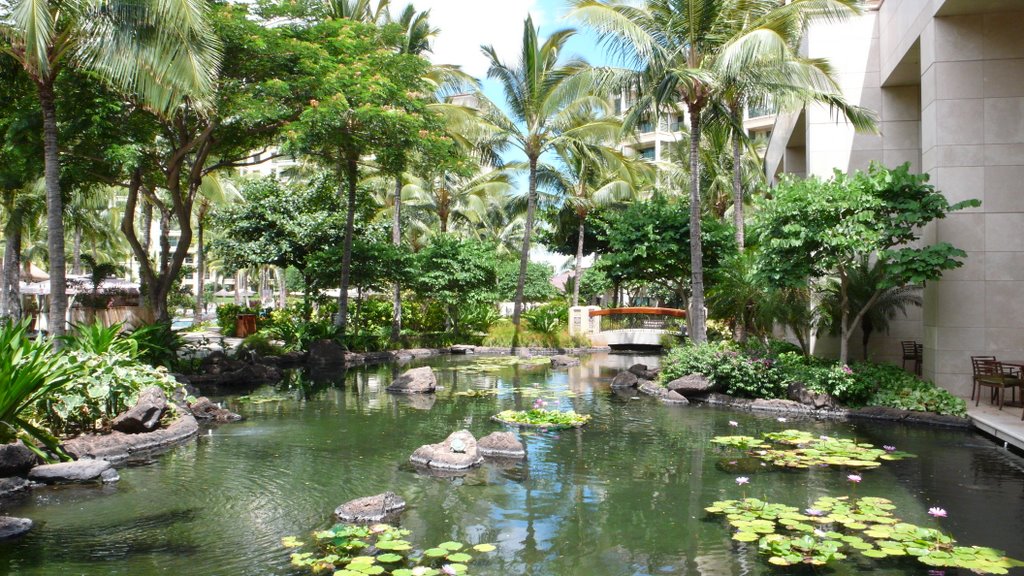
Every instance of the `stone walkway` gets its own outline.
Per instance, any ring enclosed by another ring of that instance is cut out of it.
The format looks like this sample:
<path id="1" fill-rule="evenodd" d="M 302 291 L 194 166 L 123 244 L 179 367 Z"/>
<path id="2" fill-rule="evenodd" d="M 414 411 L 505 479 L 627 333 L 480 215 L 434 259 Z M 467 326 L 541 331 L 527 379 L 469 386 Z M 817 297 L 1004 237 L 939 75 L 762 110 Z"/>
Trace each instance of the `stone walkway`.
<path id="1" fill-rule="evenodd" d="M 1020 449 L 1024 450 L 1024 421 L 1021 420 L 1022 408 L 1005 406 L 1001 412 L 997 407 L 987 403 L 987 398 L 982 398 L 981 403 L 975 407 L 973 401 L 968 400 L 968 414 L 976 428 L 995 437 L 1001 442 L 1007 443 Z"/>
<path id="2" fill-rule="evenodd" d="M 192 349 L 190 356 L 203 357 L 214 351 L 222 351 L 228 354 L 232 354 L 241 343 L 243 339 L 230 337 L 222 337 L 218 326 L 214 326 L 205 331 L 199 332 L 180 332 L 187 344 L 187 347 Z"/>

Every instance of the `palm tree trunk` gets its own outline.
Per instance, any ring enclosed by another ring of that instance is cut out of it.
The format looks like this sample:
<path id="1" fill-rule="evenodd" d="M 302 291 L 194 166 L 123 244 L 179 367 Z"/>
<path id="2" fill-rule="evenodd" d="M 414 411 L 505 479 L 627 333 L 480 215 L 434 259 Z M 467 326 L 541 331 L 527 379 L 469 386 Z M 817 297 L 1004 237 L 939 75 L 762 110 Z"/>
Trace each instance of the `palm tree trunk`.
<path id="1" fill-rule="evenodd" d="M 65 251 L 63 215 L 63 205 L 60 186 L 60 173 L 58 139 L 54 89 L 52 79 L 40 81 L 38 87 L 40 103 L 43 119 L 44 153 L 44 172 L 48 233 L 47 244 L 50 264 L 49 271 L 50 297 L 48 319 L 48 327 L 51 335 L 58 336 L 65 334 L 67 305 Z"/>
<path id="2" fill-rule="evenodd" d="M 687 317 L 688 335 L 692 342 L 699 344 L 707 342 L 704 305 L 705 301 L 704 290 L 701 235 L 699 174 L 700 112 L 700 106 L 691 103 L 689 111 L 690 117 L 690 241 L 691 270 L 692 274 L 690 308 Z"/>
<path id="3" fill-rule="evenodd" d="M 10 218 L 4 230 L 5 249 L 2 280 L 3 284 L 0 294 L 0 317 L 6 318 L 13 322 L 21 321 L 22 315 L 20 288 L 20 256 L 22 236 L 22 214 L 20 209 L 14 208 L 10 213 Z"/>
<path id="4" fill-rule="evenodd" d="M 579 301 L 580 285 L 582 277 L 582 263 L 584 244 L 585 224 L 586 214 L 580 214 L 579 217 L 578 237 L 574 276 L 573 299 L 573 307 L 579 306 Z"/>
<path id="5" fill-rule="evenodd" d="M 277 273 L 278 291 L 278 308 L 284 310 L 287 306 L 287 296 L 288 294 L 286 278 L 286 269 L 282 267 L 278 267 L 276 273 Z"/>
<path id="6" fill-rule="evenodd" d="M 347 210 L 343 252 L 341 285 L 340 287 L 338 316 L 336 322 L 343 338 L 344 337 L 347 324 L 348 300 L 348 290 L 350 281 L 352 250 L 358 171 L 358 158 L 352 157 L 347 160 L 346 177 L 348 191 L 347 196 Z"/>
<path id="7" fill-rule="evenodd" d="M 743 205 L 743 193 L 741 177 L 741 144 L 740 140 L 741 134 L 734 132 L 732 140 L 733 170 L 733 206 L 734 212 L 733 217 L 735 229 L 735 239 L 739 251 L 743 252 L 745 248 L 745 239 Z M 734 122 L 741 122 L 739 107 L 733 105 Z"/>
<path id="8" fill-rule="evenodd" d="M 839 362 L 843 365 L 847 364 L 848 357 L 849 323 L 849 313 L 848 282 L 845 270 L 839 269 L 840 279 L 840 353 Z"/>
<path id="9" fill-rule="evenodd" d="M 393 204 L 392 241 L 395 248 L 400 247 L 401 243 L 401 206 L 402 178 L 399 174 L 395 179 L 395 186 Z M 396 346 L 400 339 L 402 322 L 402 312 L 401 287 L 399 282 L 395 281 L 393 288 L 393 318 L 391 330 L 391 340 Z"/>
<path id="10" fill-rule="evenodd" d="M 514 333 L 511 349 L 513 354 L 518 347 L 519 341 L 521 313 L 522 313 L 525 282 L 529 257 L 530 243 L 537 202 L 537 157 L 529 157 L 530 170 L 529 177 L 529 187 L 526 220 L 521 254 L 520 267 L 515 295 L 513 315 Z"/>
<path id="11" fill-rule="evenodd" d="M 72 273 L 76 275 L 81 275 L 81 250 L 82 232 L 81 227 L 76 225 L 73 234 L 73 252 Z"/>
<path id="12" fill-rule="evenodd" d="M 204 219 L 201 213 L 197 219 L 196 273 L 197 273 L 194 315 L 193 321 L 196 326 L 201 323 L 203 319 L 204 303 L 205 277 L 204 224 Z"/>
<path id="13" fill-rule="evenodd" d="M 235 304 L 240 306 L 242 305 L 241 292 L 241 270 L 237 270 L 235 273 L 234 296 Z"/>

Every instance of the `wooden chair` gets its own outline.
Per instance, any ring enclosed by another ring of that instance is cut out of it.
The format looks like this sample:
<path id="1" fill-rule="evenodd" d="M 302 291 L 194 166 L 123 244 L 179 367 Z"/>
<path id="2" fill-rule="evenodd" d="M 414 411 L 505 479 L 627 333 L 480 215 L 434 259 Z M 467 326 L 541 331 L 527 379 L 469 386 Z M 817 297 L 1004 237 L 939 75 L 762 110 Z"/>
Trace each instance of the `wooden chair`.
<path id="1" fill-rule="evenodd" d="M 979 376 L 984 376 L 981 372 L 981 363 L 987 361 L 996 361 L 996 356 L 987 356 L 981 355 L 979 356 L 971 356 L 973 374 L 972 383 L 972 389 L 971 400 L 975 399 L 975 391 L 977 390 L 980 396 L 980 391 L 978 381 Z"/>
<path id="2" fill-rule="evenodd" d="M 920 375 L 921 373 L 923 354 L 923 345 L 913 341 L 901 341 L 902 352 L 903 368 L 905 371 L 907 361 L 909 360 L 914 362 L 914 375 Z"/>
<path id="3" fill-rule="evenodd" d="M 1015 400 L 1016 388 L 1021 387 L 1024 383 L 1018 375 L 1011 375 L 1005 371 L 1001 363 L 993 359 L 979 359 L 977 365 L 975 379 L 975 383 L 978 388 L 978 396 L 976 400 L 976 407 L 980 401 L 981 387 L 990 387 L 993 395 L 998 393 L 998 407 L 1002 410 L 1006 388 L 1012 389 L 1012 400 Z"/>

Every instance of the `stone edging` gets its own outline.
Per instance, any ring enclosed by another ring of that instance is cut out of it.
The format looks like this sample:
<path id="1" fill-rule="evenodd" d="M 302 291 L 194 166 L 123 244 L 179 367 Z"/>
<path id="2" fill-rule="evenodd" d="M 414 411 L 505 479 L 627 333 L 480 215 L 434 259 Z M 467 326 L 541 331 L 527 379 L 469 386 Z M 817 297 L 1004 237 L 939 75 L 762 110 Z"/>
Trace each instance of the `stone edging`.
<path id="1" fill-rule="evenodd" d="M 135 457 L 150 455 L 170 448 L 180 444 L 196 435 L 199 427 L 195 418 L 190 414 L 182 414 L 179 418 L 166 427 L 148 433 L 138 434 L 125 434 L 117 431 L 103 435 L 85 435 L 70 440 L 64 443 L 65 450 L 77 459 L 88 458 L 107 460 L 113 464 L 118 464 Z"/>

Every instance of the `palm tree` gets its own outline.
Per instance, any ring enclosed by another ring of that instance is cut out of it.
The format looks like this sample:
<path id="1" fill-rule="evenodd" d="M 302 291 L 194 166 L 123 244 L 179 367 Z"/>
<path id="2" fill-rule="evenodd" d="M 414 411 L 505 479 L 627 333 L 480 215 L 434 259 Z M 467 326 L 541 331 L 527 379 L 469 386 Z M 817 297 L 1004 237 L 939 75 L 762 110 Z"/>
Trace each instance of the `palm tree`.
<path id="1" fill-rule="evenodd" d="M 205 249 L 205 234 L 206 222 L 212 210 L 217 207 L 242 200 L 242 195 L 232 182 L 222 178 L 217 174 L 212 174 L 205 177 L 200 185 L 198 205 L 195 214 L 197 236 L 196 241 L 195 266 L 197 275 L 193 325 L 199 325 L 203 320 L 205 292 L 205 279 L 207 268 L 207 261 Z"/>
<path id="2" fill-rule="evenodd" d="M 595 30 L 601 42 L 607 44 L 635 70 L 630 84 L 640 96 L 627 117 L 627 126 L 633 125 L 643 114 L 657 114 L 682 102 L 689 116 L 690 140 L 689 166 L 691 257 L 692 274 L 688 334 L 695 343 L 707 341 L 704 296 L 703 252 L 700 235 L 700 143 L 702 139 L 702 115 L 720 96 L 722 71 L 734 71 L 755 65 L 767 55 L 788 52 L 790 48 L 788 33 L 802 26 L 812 8 L 817 15 L 833 16 L 845 13 L 856 0 L 795 0 L 787 3 L 751 0 L 647 0 L 641 4 L 624 0 L 574 0 L 572 14 Z M 751 22 L 742 15 L 755 8 L 761 17 Z"/>
<path id="3" fill-rule="evenodd" d="M 572 306 L 579 306 L 579 291 L 583 271 L 582 266 L 586 221 L 590 212 L 597 208 L 629 200 L 633 197 L 642 176 L 649 166 L 642 162 L 626 157 L 613 147 L 602 144 L 578 140 L 561 143 L 555 147 L 560 166 L 547 166 L 543 175 L 548 185 L 556 190 L 563 200 L 575 213 L 578 220 L 577 248 L 574 263 Z"/>
<path id="4" fill-rule="evenodd" d="M 916 285 L 896 286 L 885 286 L 888 278 L 884 263 L 878 261 L 872 262 L 864 256 L 859 263 L 848 271 L 847 284 L 847 297 L 850 309 L 857 310 L 866 308 L 861 321 L 863 359 L 868 360 L 868 346 L 871 335 L 876 332 L 888 332 L 890 323 L 899 315 L 905 315 L 908 307 L 922 307 L 921 287 Z M 821 307 L 824 313 L 825 322 L 833 334 L 838 334 L 840 329 L 841 305 L 841 293 L 838 281 L 832 280 L 825 285 L 822 291 Z"/>
<path id="5" fill-rule="evenodd" d="M 39 0 L 15 0 L 0 6 L 0 51 L 19 62 L 35 85 L 43 118 L 44 174 L 46 189 L 48 244 L 50 259 L 50 294 L 49 327 L 53 334 L 64 335 L 67 303 L 65 277 L 63 205 L 61 191 L 55 84 L 61 69 L 70 66 L 80 66 L 94 71 L 126 94 L 137 96 L 152 109 L 163 112 L 174 109 L 188 96 L 200 101 L 211 92 L 218 65 L 218 46 L 205 20 L 207 4 L 191 0 L 150 0 L 139 3 L 122 0 L 73 0 L 66 2 Z"/>
<path id="6" fill-rule="evenodd" d="M 503 63 L 492 46 L 481 48 L 490 61 L 488 77 L 497 80 L 503 91 L 509 112 L 507 116 L 492 104 L 485 103 L 484 117 L 502 132 L 508 146 L 516 148 L 526 156 L 529 178 L 525 224 L 513 316 L 515 331 L 512 348 L 518 347 L 525 280 L 537 202 L 538 167 L 541 156 L 561 143 L 580 138 L 590 137 L 611 139 L 617 135 L 615 122 L 605 119 L 582 124 L 576 121 L 580 114 L 592 110 L 607 111 L 607 101 L 593 94 L 595 86 L 592 78 L 584 73 L 591 69 L 585 60 L 574 58 L 562 63 L 561 57 L 565 44 L 575 32 L 569 29 L 556 31 L 542 43 L 538 40 L 538 32 L 529 16 L 525 21 L 520 61 L 512 66 Z"/>
<path id="7" fill-rule="evenodd" d="M 448 173 L 427 179 L 410 176 L 408 184 L 403 187 L 402 196 L 420 220 L 436 220 L 437 230 L 442 234 L 446 234 L 457 224 L 469 218 L 471 214 L 487 213 L 487 206 L 513 190 L 508 173 L 503 170 L 493 170 L 470 176 L 462 176 Z"/>

